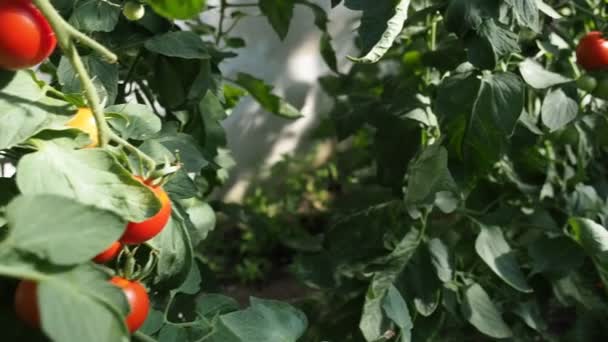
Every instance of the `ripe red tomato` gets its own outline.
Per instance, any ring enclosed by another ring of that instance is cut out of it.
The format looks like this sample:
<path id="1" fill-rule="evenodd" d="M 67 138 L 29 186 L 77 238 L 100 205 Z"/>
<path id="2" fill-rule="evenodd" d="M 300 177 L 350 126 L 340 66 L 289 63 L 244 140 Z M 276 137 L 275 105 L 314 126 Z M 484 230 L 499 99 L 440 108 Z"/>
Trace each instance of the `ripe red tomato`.
<path id="1" fill-rule="evenodd" d="M 22 280 L 18 285 L 16 290 L 14 303 L 17 316 L 28 325 L 34 328 L 38 328 L 40 325 L 40 316 L 38 306 L 37 283 L 27 280 Z"/>
<path id="2" fill-rule="evenodd" d="M 0 1 L 0 68 L 12 70 L 28 68 L 40 63 L 50 55 L 55 48 L 57 42 L 53 31 L 46 19 L 36 7 L 28 0 L 21 0 L 19 1 Z"/>
<path id="3" fill-rule="evenodd" d="M 109 248 L 105 250 L 101 253 L 94 257 L 93 261 L 100 264 L 103 264 L 115 259 L 116 257 L 119 253 L 122 247 L 122 244 L 116 240 Z"/>
<path id="4" fill-rule="evenodd" d="M 580 41 L 576 50 L 577 60 L 582 67 L 587 70 L 596 70 L 603 69 L 608 67 L 608 42 L 603 37 L 603 33 L 598 31 L 593 31 L 586 34 Z"/>
<path id="5" fill-rule="evenodd" d="M 149 311 L 150 303 L 146 289 L 139 282 L 131 281 L 121 277 L 114 277 L 109 281 L 123 290 L 129 304 L 130 310 L 128 315 L 126 318 L 126 323 L 129 330 L 132 334 L 134 332 L 142 326 L 146 319 Z"/>
<path id="6" fill-rule="evenodd" d="M 139 244 L 149 240 L 161 232 L 169 220 L 172 209 L 170 200 L 167 194 L 162 187 L 150 185 L 140 177 L 136 176 L 135 178 L 141 182 L 154 192 L 161 203 L 161 208 L 153 217 L 141 222 L 129 222 L 123 235 L 120 239 L 120 241 L 126 244 Z"/>

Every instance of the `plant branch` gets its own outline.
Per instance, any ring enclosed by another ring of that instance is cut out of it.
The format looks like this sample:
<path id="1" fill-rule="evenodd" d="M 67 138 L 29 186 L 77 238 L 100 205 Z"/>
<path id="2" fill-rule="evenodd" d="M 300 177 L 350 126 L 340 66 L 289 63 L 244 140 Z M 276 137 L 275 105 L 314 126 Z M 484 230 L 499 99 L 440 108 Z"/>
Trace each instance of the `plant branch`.
<path id="1" fill-rule="evenodd" d="M 156 167 L 156 162 L 149 156 L 143 152 L 126 140 L 114 133 L 112 131 L 110 134 L 110 139 L 114 141 L 136 155 L 147 164 L 149 170 L 154 170 Z"/>
<path id="2" fill-rule="evenodd" d="M 110 129 L 106 121 L 100 102 L 99 96 L 76 48 L 75 41 L 87 46 L 104 56 L 109 62 L 113 63 L 117 61 L 117 56 L 94 40 L 80 32 L 64 20 L 48 0 L 33 0 L 34 3 L 47 19 L 53 30 L 57 38 L 59 44 L 74 68 L 82 85 L 88 104 L 91 108 L 97 125 L 100 147 L 106 147 L 109 141 Z"/>

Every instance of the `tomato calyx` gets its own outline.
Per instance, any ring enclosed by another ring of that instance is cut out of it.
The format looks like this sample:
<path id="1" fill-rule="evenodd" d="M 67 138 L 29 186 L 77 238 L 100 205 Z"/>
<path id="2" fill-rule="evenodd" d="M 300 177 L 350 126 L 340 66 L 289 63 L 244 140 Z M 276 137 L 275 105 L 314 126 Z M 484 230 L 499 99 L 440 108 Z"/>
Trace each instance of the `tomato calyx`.
<path id="1" fill-rule="evenodd" d="M 119 241 L 115 241 L 115 242 L 111 244 L 108 248 L 93 258 L 93 262 L 100 264 L 104 264 L 109 262 L 117 258 L 121 253 L 123 246 Z"/>

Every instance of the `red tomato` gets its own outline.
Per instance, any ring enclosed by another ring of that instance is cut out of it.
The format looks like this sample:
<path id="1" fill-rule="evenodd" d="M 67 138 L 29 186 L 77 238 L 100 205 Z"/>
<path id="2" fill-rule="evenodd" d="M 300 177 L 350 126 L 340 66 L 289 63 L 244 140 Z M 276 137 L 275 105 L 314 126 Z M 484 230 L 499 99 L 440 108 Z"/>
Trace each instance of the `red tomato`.
<path id="1" fill-rule="evenodd" d="M 3 1 L 0 1 L 0 68 L 12 70 L 28 68 L 40 63 L 50 55 L 55 48 L 57 42 L 53 31 L 46 19 L 36 7 L 29 0 L 11 1 Z"/>
<path id="2" fill-rule="evenodd" d="M 40 325 L 40 316 L 38 306 L 37 283 L 27 280 L 22 280 L 17 287 L 15 295 L 15 310 L 18 317 L 28 325 L 34 328 L 38 328 Z"/>
<path id="3" fill-rule="evenodd" d="M 153 217 L 141 222 L 129 222 L 125 231 L 120 241 L 126 244 L 139 244 L 149 240 L 161 232 L 169 220 L 172 211 L 170 199 L 162 187 L 150 185 L 140 177 L 136 176 L 135 178 L 141 182 L 154 192 L 161 203 L 161 208 Z"/>
<path id="4" fill-rule="evenodd" d="M 107 249 L 101 253 L 94 257 L 93 261 L 100 264 L 103 264 L 115 259 L 116 257 L 119 253 L 122 247 L 122 245 L 120 242 L 116 241 Z"/>
<path id="5" fill-rule="evenodd" d="M 582 67 L 587 70 L 596 70 L 603 69 L 608 67 L 608 42 L 603 37 L 603 33 L 598 31 L 592 31 L 585 35 L 580 41 L 576 50 L 577 60 Z"/>
<path id="6" fill-rule="evenodd" d="M 139 282 L 131 281 L 121 277 L 114 277 L 109 281 L 123 290 L 129 304 L 130 310 L 128 315 L 126 318 L 126 324 L 130 332 L 133 333 L 142 326 L 146 319 L 149 311 L 150 303 L 146 289 Z"/>

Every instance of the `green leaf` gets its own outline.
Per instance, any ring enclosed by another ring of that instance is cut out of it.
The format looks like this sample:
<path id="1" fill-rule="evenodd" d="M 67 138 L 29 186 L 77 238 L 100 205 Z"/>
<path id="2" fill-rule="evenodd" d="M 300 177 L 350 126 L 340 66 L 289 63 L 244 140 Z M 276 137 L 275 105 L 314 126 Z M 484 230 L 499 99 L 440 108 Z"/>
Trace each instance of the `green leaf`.
<path id="1" fill-rule="evenodd" d="M 297 119 L 303 115 L 294 107 L 279 97 L 271 93 L 273 88 L 263 82 L 263 81 L 245 73 L 239 73 L 237 77 L 236 83 L 248 91 L 251 96 L 262 106 L 262 108 L 274 114 L 287 119 Z"/>
<path id="2" fill-rule="evenodd" d="M 533 290 L 528 284 L 523 274 L 520 269 L 516 259 L 511 250 L 510 246 L 508 245 L 500 228 L 495 226 L 480 226 L 481 230 L 475 242 L 475 248 L 477 253 L 492 270 L 497 275 L 516 290 L 523 292 L 532 292 Z"/>
<path id="3" fill-rule="evenodd" d="M 564 127 L 574 120 L 577 117 L 579 110 L 578 102 L 567 96 L 565 92 L 561 89 L 557 88 L 549 92 L 544 98 L 541 111 L 541 117 L 542 121 L 552 132 L 560 129 Z"/>
<path id="4" fill-rule="evenodd" d="M 400 0 L 394 10 L 394 15 L 388 20 L 386 29 L 379 40 L 366 55 L 360 58 L 349 58 L 353 61 L 363 63 L 374 63 L 380 60 L 391 47 L 396 39 L 403 29 L 405 21 L 408 17 L 408 11 L 411 0 Z"/>
<path id="5" fill-rule="evenodd" d="M 428 241 L 428 247 L 431 258 L 432 263 L 437 273 L 438 278 L 443 282 L 448 282 L 452 280 L 453 274 L 453 268 L 452 263 L 450 259 L 448 250 L 445 244 L 439 239 L 435 238 Z"/>
<path id="6" fill-rule="evenodd" d="M 17 173 L 17 183 L 22 194 L 51 194 L 60 195 L 76 199 L 80 202 L 117 213 L 126 220 L 139 222 L 155 214 L 160 209 L 160 203 L 154 194 L 133 177 L 129 172 L 116 162 L 112 155 L 102 149 L 93 149 L 74 151 L 62 149 L 52 145 L 48 145 L 41 151 L 27 155 L 21 159 Z"/>
<path id="7" fill-rule="evenodd" d="M 257 342 L 283 341 L 288 342 L 295 342 L 303 335 L 308 324 L 306 316 L 300 311 L 285 303 L 271 300 L 265 300 L 252 297 L 250 300 L 252 306 L 247 309 L 226 314 L 220 316 L 220 321 L 222 325 L 218 330 L 226 330 L 234 336 L 238 338 L 238 341 Z"/>
<path id="8" fill-rule="evenodd" d="M 145 3 L 149 4 L 156 13 L 170 19 L 189 19 L 200 13 L 204 8 L 206 4 L 206 0 L 183 0 L 179 1 L 169 0 L 145 0 Z"/>
<path id="9" fill-rule="evenodd" d="M 90 266 L 83 265 L 71 271 L 47 278 L 38 285 L 38 299 L 43 331 L 54 341 L 73 341 L 84 340 L 94 342 L 121 341 L 125 342 L 129 340 L 124 320 L 126 302 L 123 291 L 110 284 L 105 273 Z"/>
<path id="10" fill-rule="evenodd" d="M 144 105 L 132 103 L 109 106 L 105 110 L 106 114 L 115 114 L 117 118 L 109 121 L 113 128 L 117 130 L 124 139 L 129 139 L 144 140 L 157 133 L 161 130 L 161 120 L 150 108 Z"/>
<path id="11" fill-rule="evenodd" d="M 430 202 L 434 202 L 436 193 L 443 191 L 453 191 L 457 188 L 455 182 L 452 177 L 448 168 L 448 158 L 446 149 L 438 144 L 434 144 L 424 149 L 420 156 L 413 161 L 410 165 L 409 172 L 409 176 L 406 201 L 411 204 L 417 204 Z"/>
<path id="12" fill-rule="evenodd" d="M 70 112 L 71 106 L 67 103 L 45 97 L 44 93 L 28 73 L 23 71 L 11 72 L 0 70 L 0 150 L 10 148 L 22 143 L 32 136 L 46 128 L 52 127 L 61 128 L 68 116 L 56 117 L 49 113 L 66 114 Z"/>
<path id="13" fill-rule="evenodd" d="M 118 64 L 108 64 L 99 57 L 95 55 L 82 56 L 83 63 L 93 80 L 93 84 L 100 95 L 102 102 L 106 100 L 105 104 L 109 105 L 113 104 L 118 92 L 119 73 Z M 58 80 L 62 87 L 63 92 L 70 93 L 83 93 L 80 80 L 68 59 L 62 56 L 57 71 Z"/>
<path id="14" fill-rule="evenodd" d="M 539 307 L 537 303 L 533 301 L 526 302 L 520 302 L 517 307 L 512 311 L 521 318 L 527 326 L 539 332 L 543 332 L 547 329 L 547 325 L 542 315 Z"/>
<path id="15" fill-rule="evenodd" d="M 148 242 L 160 250 L 158 258 L 157 271 L 154 281 L 160 287 L 170 289 L 178 288 L 187 278 L 192 267 L 194 254 L 190 238 L 186 227 L 185 218 L 181 216 L 180 211 L 175 209 L 175 203 L 171 218 L 161 233 Z"/>
<path id="16" fill-rule="evenodd" d="M 160 143 L 169 151 L 170 151 L 176 155 L 179 154 L 184 168 L 187 172 L 194 172 L 198 173 L 204 167 L 209 163 L 204 157 L 196 141 L 191 135 L 183 133 L 172 134 L 170 133 L 162 133 L 161 137 L 153 139 L 152 141 Z"/>
<path id="17" fill-rule="evenodd" d="M 237 311 L 239 308 L 239 303 L 232 298 L 219 294 L 203 294 L 197 297 L 196 304 L 196 310 L 197 314 L 201 317 L 212 318 L 224 314 L 231 312 Z"/>
<path id="18" fill-rule="evenodd" d="M 89 205 L 84 205 L 71 199 L 54 195 L 27 195 L 16 198 L 8 205 L 6 215 L 10 229 L 7 239 L 12 246 L 21 251 L 31 253 L 54 264 L 65 265 L 82 263 L 91 259 L 120 237 L 125 229 L 125 222 L 115 214 Z M 33 207 L 36 212 L 32 215 Z"/>
<path id="19" fill-rule="evenodd" d="M 554 238 L 541 238 L 528 245 L 528 252 L 532 260 L 532 273 L 545 272 L 557 272 L 560 274 L 567 274 L 575 270 L 582 265 L 585 257 L 579 246 L 570 239 L 565 237 L 558 237 Z"/>
<path id="20" fill-rule="evenodd" d="M 525 82 L 536 89 L 543 89 L 567 83 L 575 81 L 560 74 L 551 72 L 545 69 L 538 63 L 532 59 L 529 58 L 520 63 L 519 68 L 521 74 Z"/>
<path id="21" fill-rule="evenodd" d="M 520 25 L 531 29 L 535 32 L 539 33 L 541 32 L 539 11 L 536 0 L 506 0 L 507 4 L 511 6 L 516 18 Z"/>
<path id="22" fill-rule="evenodd" d="M 287 35 L 292 17 L 295 4 L 295 0 L 260 0 L 258 5 L 263 15 L 265 15 L 275 31 L 283 41 Z"/>
<path id="23" fill-rule="evenodd" d="M 481 332 L 491 337 L 498 338 L 508 338 L 513 335 L 511 330 L 502 319 L 501 314 L 496 307 L 483 288 L 475 282 L 464 291 L 463 301 L 461 305 L 461 310 L 464 317 L 468 321 Z"/>
<path id="24" fill-rule="evenodd" d="M 571 218 L 568 222 L 572 230 L 572 238 L 584 248 L 588 255 L 592 258 L 604 285 L 604 286 L 608 286 L 608 231 L 604 227 L 589 219 L 583 218 Z"/>
<path id="25" fill-rule="evenodd" d="M 382 307 L 386 314 L 401 330 L 401 334 L 407 336 L 402 339 L 403 341 L 410 341 L 411 331 L 414 325 L 413 325 L 407 305 L 401 294 L 395 286 L 391 285 L 389 288 L 383 301 Z"/>
<path id="26" fill-rule="evenodd" d="M 477 96 L 469 122 L 465 140 L 465 155 L 472 165 L 467 165 L 477 172 L 481 172 L 492 166 L 499 158 L 504 151 L 506 143 L 513 132 L 523 110 L 524 98 L 524 87 L 519 77 L 509 72 L 505 73 L 487 74 L 483 76 L 481 87 Z"/>
<path id="27" fill-rule="evenodd" d="M 383 324 L 383 320 L 382 307 L 384 298 L 398 276 L 409 262 L 420 244 L 420 231 L 413 229 L 405 235 L 405 236 L 391 253 L 385 258 L 381 262 L 385 265 L 382 270 L 375 272 L 366 294 L 365 301 L 359 327 L 364 336 L 367 341 L 374 341 L 380 339 L 384 332 L 382 328 Z"/>
<path id="28" fill-rule="evenodd" d="M 188 59 L 206 59 L 211 57 L 207 52 L 202 40 L 198 35 L 190 31 L 177 31 L 175 32 L 169 32 L 154 37 L 146 41 L 144 45 L 147 50 L 166 56 Z"/>
<path id="29" fill-rule="evenodd" d="M 193 229 L 190 230 L 190 234 L 192 241 L 192 245 L 196 246 L 206 238 L 209 232 L 210 232 L 215 228 L 216 222 L 216 215 L 210 205 L 196 198 L 192 198 L 192 199 L 185 201 L 185 210 L 190 221 Z"/>
<path id="30" fill-rule="evenodd" d="M 76 29 L 89 32 L 109 32 L 113 31 L 118 22 L 121 12 L 121 7 L 118 5 L 109 1 L 87 0 L 83 0 L 81 1 L 77 1 L 69 21 Z"/>
<path id="31" fill-rule="evenodd" d="M 337 60 L 335 51 L 331 43 L 331 37 L 328 33 L 324 33 L 321 37 L 320 44 L 320 52 L 323 59 L 332 71 L 339 73 Z"/>

